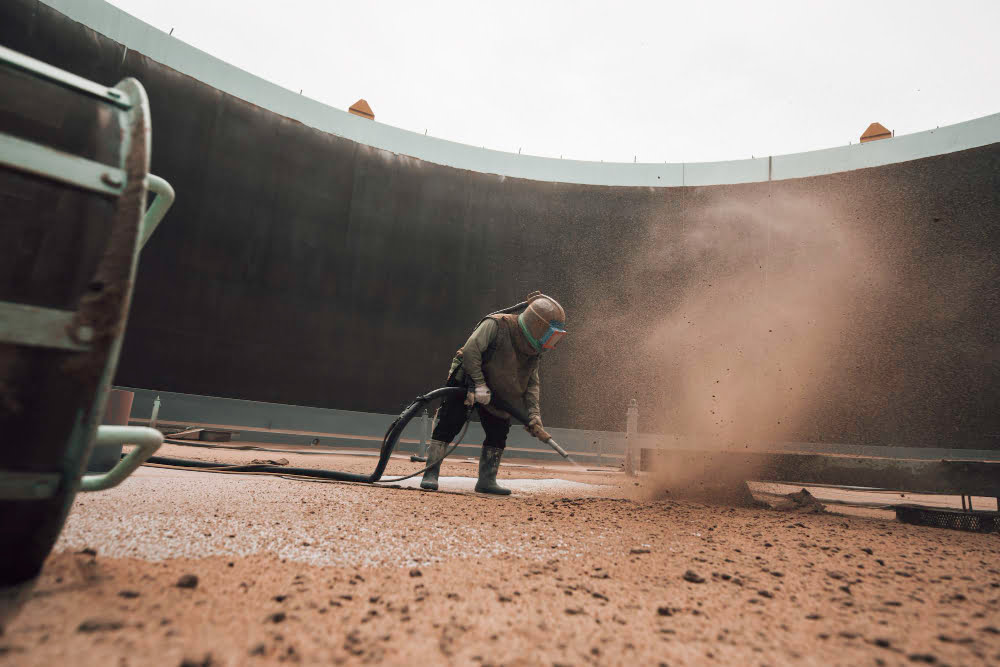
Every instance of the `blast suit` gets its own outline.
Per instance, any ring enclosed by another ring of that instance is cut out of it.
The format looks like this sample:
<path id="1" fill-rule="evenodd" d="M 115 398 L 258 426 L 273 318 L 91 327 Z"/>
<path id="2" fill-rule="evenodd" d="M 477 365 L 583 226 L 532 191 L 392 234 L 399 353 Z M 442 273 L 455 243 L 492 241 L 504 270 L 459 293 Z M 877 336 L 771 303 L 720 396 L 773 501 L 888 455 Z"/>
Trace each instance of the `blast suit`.
<path id="1" fill-rule="evenodd" d="M 483 319 L 461 349 L 457 352 L 450 369 L 448 382 L 449 386 L 469 386 L 470 390 L 464 402 L 459 398 L 444 401 L 438 411 L 436 424 L 428 450 L 428 462 L 440 461 L 449 443 L 463 427 L 467 417 L 466 406 L 476 406 L 486 436 L 481 455 L 476 491 L 504 495 L 511 493 L 496 484 L 496 476 L 510 427 L 510 414 L 489 404 L 495 395 L 508 405 L 523 408 L 531 420 L 524 428 L 538 437 L 543 433 L 539 401 L 540 392 L 539 363 L 543 352 L 554 348 L 565 334 L 565 310 L 553 299 L 537 292 L 529 295 L 525 309 L 518 314 L 492 314 Z M 440 463 L 425 471 L 421 488 L 436 490 Z"/>

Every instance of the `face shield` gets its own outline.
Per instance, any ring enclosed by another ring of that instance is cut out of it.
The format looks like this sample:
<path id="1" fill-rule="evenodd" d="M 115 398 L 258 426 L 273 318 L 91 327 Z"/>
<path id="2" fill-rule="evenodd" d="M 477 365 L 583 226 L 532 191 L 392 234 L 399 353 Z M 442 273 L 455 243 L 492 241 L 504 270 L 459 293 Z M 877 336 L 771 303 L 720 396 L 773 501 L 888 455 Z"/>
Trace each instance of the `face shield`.
<path id="1" fill-rule="evenodd" d="M 567 332 L 565 328 L 566 314 L 562 307 L 553 299 L 544 295 L 538 295 L 533 298 L 529 297 L 529 303 L 527 307 L 518 317 L 520 327 L 525 337 L 536 352 L 541 353 L 555 348 Z"/>
<path id="2" fill-rule="evenodd" d="M 567 332 L 564 328 L 564 323 L 556 321 L 551 321 L 548 328 L 542 336 L 538 339 L 542 349 L 547 350 L 554 349 L 561 339 L 567 335 Z"/>

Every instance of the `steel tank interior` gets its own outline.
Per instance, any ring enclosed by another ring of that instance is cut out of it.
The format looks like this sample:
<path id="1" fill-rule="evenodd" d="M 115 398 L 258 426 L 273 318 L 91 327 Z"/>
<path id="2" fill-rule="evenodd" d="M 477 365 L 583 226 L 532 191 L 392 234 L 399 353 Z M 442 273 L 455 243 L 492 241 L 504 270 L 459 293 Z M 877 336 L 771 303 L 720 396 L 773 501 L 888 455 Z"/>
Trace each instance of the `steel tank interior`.
<path id="1" fill-rule="evenodd" d="M 628 399 L 637 398 L 660 430 L 685 429 L 689 411 L 712 411 L 715 384 L 735 402 L 788 390 L 790 398 L 773 412 L 790 415 L 784 426 L 763 429 L 790 440 L 996 449 L 1000 444 L 1000 258 L 1000 115 L 909 137 L 806 154 L 711 164 L 603 165 L 505 154 L 424 137 L 356 118 L 282 90 L 198 51 L 97 0 L 77 3 L 9 0 L 0 7 L 0 43 L 89 79 L 108 82 L 136 76 L 149 93 L 153 123 L 152 170 L 174 184 L 177 203 L 144 252 L 116 385 L 367 412 L 395 412 L 415 395 L 443 384 L 450 359 L 482 314 L 517 302 L 535 288 L 553 294 L 568 310 L 570 335 L 541 369 L 545 423 L 565 427 L 622 430 Z M 734 358 L 739 366 L 718 377 L 692 377 L 692 358 L 708 354 L 712 373 Z M 749 408 L 731 405 L 719 410 L 735 420 Z M 691 428 L 712 428 L 714 413 Z"/>

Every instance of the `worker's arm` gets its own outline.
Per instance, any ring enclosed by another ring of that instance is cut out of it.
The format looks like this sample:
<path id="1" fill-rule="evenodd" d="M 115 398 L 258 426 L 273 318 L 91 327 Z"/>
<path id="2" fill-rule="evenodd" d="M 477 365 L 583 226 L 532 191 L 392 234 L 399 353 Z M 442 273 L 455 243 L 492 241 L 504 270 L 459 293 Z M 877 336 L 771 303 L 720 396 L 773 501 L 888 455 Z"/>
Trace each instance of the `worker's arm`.
<path id="1" fill-rule="evenodd" d="M 540 382 L 538 365 L 536 365 L 529 378 L 524 397 L 525 404 L 529 418 L 530 417 L 540 416 Z"/>
<path id="2" fill-rule="evenodd" d="M 482 371 L 482 356 L 486 351 L 497 332 L 497 323 L 492 319 L 485 319 L 474 331 L 462 348 L 462 364 L 467 375 L 477 386 L 487 384 Z"/>
<path id="3" fill-rule="evenodd" d="M 524 395 L 524 399 L 530 421 L 524 425 L 525 430 L 542 441 L 548 441 L 552 437 L 544 430 L 540 414 L 540 381 L 537 363 L 529 378 L 528 385 Z"/>

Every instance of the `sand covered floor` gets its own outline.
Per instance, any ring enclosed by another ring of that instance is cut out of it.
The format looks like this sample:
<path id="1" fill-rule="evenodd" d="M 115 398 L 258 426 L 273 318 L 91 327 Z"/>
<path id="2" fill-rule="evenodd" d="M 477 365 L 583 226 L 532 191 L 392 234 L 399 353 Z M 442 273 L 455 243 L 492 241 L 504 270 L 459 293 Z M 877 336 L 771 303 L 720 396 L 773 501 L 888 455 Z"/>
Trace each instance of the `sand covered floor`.
<path id="1" fill-rule="evenodd" d="M 500 499 L 469 492 L 473 463 L 448 460 L 442 472 L 442 492 L 146 468 L 115 490 L 79 497 L 30 600 L 0 638 L 0 665 L 231 665 L 285 663 L 318 664 L 480 664 L 484 665 L 627 664 L 996 664 L 1000 657 L 1000 537 L 902 525 L 881 514 L 825 514 L 712 506 L 663 496 L 648 479 L 638 485 L 618 474 L 560 467 L 503 467 L 501 476 L 516 492 Z M 290 465 L 367 471 L 375 464 L 370 457 L 293 454 Z M 229 462 L 278 457 L 274 454 L 165 447 L 163 455 Z M 419 465 L 393 459 L 389 474 L 413 472 Z"/>

